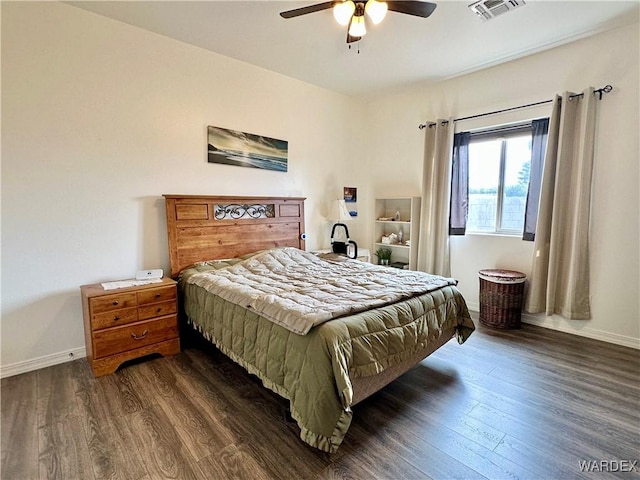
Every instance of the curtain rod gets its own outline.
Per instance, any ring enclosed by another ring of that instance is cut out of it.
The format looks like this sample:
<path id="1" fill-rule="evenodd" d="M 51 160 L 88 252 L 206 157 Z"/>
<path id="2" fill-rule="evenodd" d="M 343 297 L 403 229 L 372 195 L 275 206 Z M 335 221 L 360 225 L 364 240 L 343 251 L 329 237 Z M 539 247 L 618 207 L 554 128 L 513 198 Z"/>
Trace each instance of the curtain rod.
<path id="1" fill-rule="evenodd" d="M 453 122 L 467 120 L 506 112 L 519 109 L 545 104 L 553 102 L 553 99 L 546 100 L 537 102 L 519 106 L 504 109 L 475 115 L 457 118 L 453 119 Z M 594 94 L 598 94 L 600 101 L 602 98 L 604 93 L 608 93 L 612 91 L 613 87 L 609 85 L 604 86 L 604 87 L 594 90 Z M 436 124 L 432 122 L 427 124 L 420 124 L 418 128 L 422 130 L 424 128 L 433 126 Z M 574 94 L 569 96 L 570 99 L 577 97 L 581 97 L 585 94 L 581 93 L 579 94 Z M 444 120 L 441 124 L 448 124 L 449 120 Z"/>

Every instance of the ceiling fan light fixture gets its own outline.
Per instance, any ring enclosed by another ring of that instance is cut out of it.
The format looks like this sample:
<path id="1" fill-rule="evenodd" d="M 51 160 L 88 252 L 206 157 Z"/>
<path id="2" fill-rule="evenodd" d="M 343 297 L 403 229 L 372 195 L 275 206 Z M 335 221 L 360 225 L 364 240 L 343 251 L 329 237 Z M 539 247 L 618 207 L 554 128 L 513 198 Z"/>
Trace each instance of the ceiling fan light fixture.
<path id="1" fill-rule="evenodd" d="M 388 8 L 387 3 L 383 1 L 373 0 L 368 0 L 365 6 L 365 11 L 373 23 L 377 25 L 385 18 Z"/>
<path id="2" fill-rule="evenodd" d="M 356 8 L 355 3 L 351 0 L 345 0 L 338 3 L 333 7 L 333 11 L 334 17 L 339 24 L 344 26 L 348 25 L 349 22 Z"/>
<path id="3" fill-rule="evenodd" d="M 379 23 L 385 18 L 387 11 L 390 11 L 423 18 L 429 17 L 436 8 L 437 4 L 424 0 L 332 0 L 280 12 L 280 16 L 287 19 L 331 9 L 337 22 L 343 26 L 347 26 L 348 34 L 346 40 L 348 44 L 359 41 L 366 33 L 366 22 Z M 506 2 L 515 3 L 520 2 L 524 3 L 525 0 L 476 0 L 487 5 L 491 2 Z"/>
<path id="4" fill-rule="evenodd" d="M 366 28 L 363 14 L 359 16 L 353 16 L 352 18 L 350 27 L 348 33 L 353 37 L 363 37 L 366 33 Z"/>

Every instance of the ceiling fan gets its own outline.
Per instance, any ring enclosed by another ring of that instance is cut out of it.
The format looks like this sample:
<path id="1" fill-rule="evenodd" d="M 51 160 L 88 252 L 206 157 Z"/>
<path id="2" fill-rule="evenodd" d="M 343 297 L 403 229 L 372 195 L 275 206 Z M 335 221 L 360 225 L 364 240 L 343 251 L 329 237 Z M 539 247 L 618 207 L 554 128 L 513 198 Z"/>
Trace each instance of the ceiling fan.
<path id="1" fill-rule="evenodd" d="M 348 26 L 347 43 L 359 41 L 366 33 L 365 13 L 372 23 L 377 24 L 383 20 L 388 10 L 410 15 L 426 18 L 430 16 L 436 8 L 436 4 L 424 1 L 417 1 L 401 0 L 397 1 L 363 0 L 333 0 L 286 11 L 279 13 L 284 18 L 291 18 L 332 8 L 336 20 L 340 25 Z"/>

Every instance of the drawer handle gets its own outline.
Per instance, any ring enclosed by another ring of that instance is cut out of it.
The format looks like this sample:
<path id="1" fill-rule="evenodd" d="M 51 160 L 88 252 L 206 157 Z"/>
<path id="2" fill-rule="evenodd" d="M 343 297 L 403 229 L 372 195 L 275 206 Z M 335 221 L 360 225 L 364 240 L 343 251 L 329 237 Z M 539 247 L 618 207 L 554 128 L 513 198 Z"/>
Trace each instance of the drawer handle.
<path id="1" fill-rule="evenodd" d="M 140 335 L 142 336 L 137 336 L 136 334 L 132 333 L 131 336 L 134 340 L 140 340 L 144 339 L 147 335 L 148 334 L 148 330 L 146 330 Z"/>
<path id="2" fill-rule="evenodd" d="M 115 316 L 113 319 L 113 321 L 117 321 L 121 319 L 120 318 L 119 316 Z"/>
<path id="3" fill-rule="evenodd" d="M 162 309 L 163 308 L 159 307 L 156 309 L 156 313 L 158 313 L 162 311 Z"/>
<path id="4" fill-rule="evenodd" d="M 155 296 L 157 298 L 159 298 L 161 295 L 161 293 L 156 293 Z"/>
<path id="5" fill-rule="evenodd" d="M 113 301 L 112 305 L 116 306 L 119 305 L 119 301 L 115 300 L 117 301 Z"/>

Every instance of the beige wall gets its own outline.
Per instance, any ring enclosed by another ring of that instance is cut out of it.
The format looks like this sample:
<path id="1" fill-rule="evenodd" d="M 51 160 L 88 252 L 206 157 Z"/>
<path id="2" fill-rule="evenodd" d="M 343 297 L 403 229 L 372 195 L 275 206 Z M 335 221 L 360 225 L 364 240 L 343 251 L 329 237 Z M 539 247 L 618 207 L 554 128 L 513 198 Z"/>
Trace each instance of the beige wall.
<path id="1" fill-rule="evenodd" d="M 599 104 L 600 113 L 594 174 L 591 243 L 591 283 L 593 319 L 589 321 L 568 321 L 560 317 L 526 316 L 527 321 L 570 332 L 640 348 L 639 269 L 639 104 L 639 30 L 635 24 L 485 70 L 432 85 L 418 85 L 399 94 L 387 96 L 368 105 L 368 137 L 373 190 L 380 195 L 403 190 L 403 194 L 419 194 L 420 187 L 423 135 L 416 126 L 428 119 L 468 116 L 548 99 L 565 90 L 581 91 L 588 86 L 614 85 L 614 91 Z M 460 287 L 471 308 L 478 308 L 478 270 L 484 268 L 514 268 L 529 274 L 532 245 L 517 238 L 469 235 L 451 240 L 452 274 L 460 280 Z M 520 118 L 536 118 L 545 114 L 545 107 L 517 112 Z M 482 118 L 486 125 L 497 124 L 516 119 L 513 114 L 508 118 L 500 116 Z M 478 121 L 457 124 L 457 130 L 463 130 L 480 125 Z M 393 175 L 388 174 L 389 159 L 393 159 Z"/>
<path id="2" fill-rule="evenodd" d="M 83 354 L 84 344 L 79 285 L 114 279 L 131 278 L 139 268 L 169 268 L 162 193 L 306 196 L 307 248 L 324 247 L 329 241 L 330 225 L 322 219 L 331 198 L 341 197 L 343 184 L 358 183 L 357 170 L 350 171 L 348 166 L 357 148 L 353 127 L 360 123 L 361 107 L 350 98 L 56 2 L 2 2 L 2 374 L 19 365 L 55 362 L 71 353 Z M 287 174 L 206 163 L 206 128 L 208 124 L 284 139 L 289 141 L 289 170 Z"/>
<path id="3" fill-rule="evenodd" d="M 362 248 L 372 244 L 372 207 L 375 196 L 420 196 L 423 137 L 416 125 L 430 118 L 473 114 L 552 97 L 555 92 L 611 83 L 616 89 L 602 102 L 595 176 L 592 247 L 594 320 L 574 323 L 559 319 L 530 319 L 549 326 L 634 346 L 639 346 L 638 296 L 638 27 L 629 27 L 437 85 L 423 85 L 371 102 L 362 102 L 56 2 L 1 2 L 2 26 L 2 375 L 63 361 L 69 353 L 83 355 L 84 342 L 78 285 L 130 277 L 140 268 L 168 268 L 162 193 L 282 195 L 306 196 L 308 248 L 326 247 L 331 224 L 323 220 L 330 199 L 340 197 L 342 186 L 357 186 L 359 217 L 350 224 L 351 236 Z M 220 126 L 289 140 L 290 170 L 285 174 L 206 163 L 206 125 Z M 531 245 L 512 238 L 469 236 L 452 241 L 452 267 L 471 306 L 477 306 L 477 269 L 498 266 L 528 270 Z"/>

